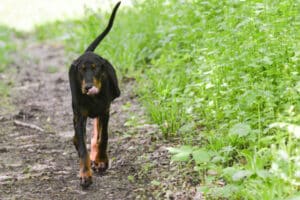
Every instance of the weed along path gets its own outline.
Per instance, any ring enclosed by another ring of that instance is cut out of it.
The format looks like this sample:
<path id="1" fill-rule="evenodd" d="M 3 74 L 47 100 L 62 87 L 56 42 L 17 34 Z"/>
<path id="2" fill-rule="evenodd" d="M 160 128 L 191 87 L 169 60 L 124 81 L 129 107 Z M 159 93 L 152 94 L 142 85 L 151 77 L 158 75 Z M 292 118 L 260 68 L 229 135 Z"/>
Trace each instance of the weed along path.
<path id="1" fill-rule="evenodd" d="M 120 85 L 122 93 L 121 97 L 115 100 L 111 107 L 111 115 L 109 125 L 109 141 L 108 152 L 110 160 L 110 167 L 104 175 L 93 175 L 93 183 L 86 191 L 79 186 L 79 159 L 72 142 L 73 132 L 71 101 L 68 79 L 68 65 L 72 60 L 65 56 L 64 48 L 59 44 L 51 42 L 45 43 L 37 43 L 31 39 L 25 38 L 15 41 L 18 45 L 10 71 L 6 77 L 11 77 L 13 84 L 10 97 L 14 111 L 8 112 L 1 108 L 0 115 L 0 200 L 17 199 L 97 199 L 185 199 L 189 197 L 199 196 L 194 188 L 200 183 L 198 178 L 192 172 L 192 166 L 190 171 L 179 167 L 177 163 L 171 163 L 166 147 L 172 144 L 164 140 L 157 126 L 147 122 L 143 108 L 137 101 L 137 95 L 133 93 L 134 89 L 134 79 L 125 77 L 120 81 Z M 87 136 L 88 150 L 92 129 L 92 120 L 89 120 L 87 126 Z"/>

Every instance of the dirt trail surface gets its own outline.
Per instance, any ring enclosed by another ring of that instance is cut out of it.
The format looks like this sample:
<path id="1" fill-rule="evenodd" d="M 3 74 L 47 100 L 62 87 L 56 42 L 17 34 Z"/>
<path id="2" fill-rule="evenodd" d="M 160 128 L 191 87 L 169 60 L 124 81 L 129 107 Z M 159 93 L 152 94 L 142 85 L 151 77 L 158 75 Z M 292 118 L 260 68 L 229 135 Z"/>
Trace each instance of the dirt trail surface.
<path id="1" fill-rule="evenodd" d="M 193 166 L 188 170 L 175 163 L 170 163 L 170 158 L 165 147 L 175 145 L 162 139 L 162 135 L 157 126 L 147 122 L 143 109 L 137 100 L 134 90 L 134 80 L 125 77 L 120 83 L 122 93 L 120 97 L 113 102 L 110 113 L 108 153 L 110 160 L 110 167 L 103 176 L 93 175 L 93 183 L 86 191 L 79 186 L 79 159 L 72 142 L 73 130 L 70 91 L 68 81 L 67 67 L 73 59 L 66 57 L 62 46 L 55 43 L 37 43 L 29 39 L 22 39 L 19 43 L 18 51 L 14 56 L 14 62 L 10 67 L 14 73 L 10 74 L 14 84 L 11 89 L 11 99 L 14 106 L 13 112 L 8 112 L 3 106 L 0 111 L 0 200 L 19 199 L 115 199 L 201 199 L 201 194 L 195 190 L 200 181 L 193 171 Z M 89 143 L 92 130 L 92 120 L 88 120 L 87 129 L 87 143 Z"/>

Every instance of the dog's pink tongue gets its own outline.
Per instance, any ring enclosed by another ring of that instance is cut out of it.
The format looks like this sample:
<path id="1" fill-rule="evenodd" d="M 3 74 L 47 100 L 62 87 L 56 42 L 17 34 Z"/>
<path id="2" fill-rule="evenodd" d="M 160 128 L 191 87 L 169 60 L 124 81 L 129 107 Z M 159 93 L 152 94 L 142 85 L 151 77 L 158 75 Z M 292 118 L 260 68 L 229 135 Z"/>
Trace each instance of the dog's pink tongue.
<path id="1" fill-rule="evenodd" d="M 88 90 L 87 95 L 94 95 L 98 93 L 99 91 L 99 89 L 93 86 L 93 87 Z"/>

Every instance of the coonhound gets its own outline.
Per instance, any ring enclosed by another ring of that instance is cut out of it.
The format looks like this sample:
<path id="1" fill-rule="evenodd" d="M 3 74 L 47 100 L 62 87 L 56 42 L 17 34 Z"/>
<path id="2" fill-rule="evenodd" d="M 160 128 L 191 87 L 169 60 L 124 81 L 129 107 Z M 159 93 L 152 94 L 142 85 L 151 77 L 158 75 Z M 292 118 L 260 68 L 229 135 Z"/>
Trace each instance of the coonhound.
<path id="1" fill-rule="evenodd" d="M 96 172 L 104 172 L 108 167 L 107 143 L 108 137 L 108 127 L 110 104 L 116 98 L 120 96 L 120 91 L 118 86 L 118 82 L 114 68 L 107 60 L 98 55 L 93 52 L 98 45 L 109 32 L 113 25 L 113 22 L 118 8 L 121 2 L 118 2 L 113 9 L 109 22 L 106 28 L 89 46 L 82 55 L 77 58 L 71 65 L 69 72 L 69 80 L 72 97 L 73 121 L 75 132 L 73 142 L 78 153 L 80 161 L 80 185 L 85 188 L 92 184 L 92 169 Z M 86 122 L 88 117 L 94 118 L 94 127 L 91 142 L 91 151 L 89 156 L 86 146 Z"/>

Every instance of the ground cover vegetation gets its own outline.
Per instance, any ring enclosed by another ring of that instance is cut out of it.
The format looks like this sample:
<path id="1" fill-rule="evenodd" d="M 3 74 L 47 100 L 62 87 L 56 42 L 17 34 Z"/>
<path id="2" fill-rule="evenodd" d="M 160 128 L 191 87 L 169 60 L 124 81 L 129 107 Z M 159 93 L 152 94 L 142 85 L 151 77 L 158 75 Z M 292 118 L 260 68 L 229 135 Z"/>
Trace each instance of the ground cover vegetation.
<path id="1" fill-rule="evenodd" d="M 11 110 L 11 106 L 9 102 L 9 93 L 10 95 L 9 88 L 13 85 L 13 81 L 9 79 L 7 79 L 7 73 L 5 76 L 4 72 L 6 73 L 12 70 L 6 69 L 8 68 L 8 64 L 12 62 L 13 56 L 13 52 L 15 51 L 16 47 L 15 43 L 12 40 L 15 35 L 18 34 L 16 31 L 11 29 L 4 26 L 0 26 L 0 78 L 0 102 L 1 106 L 0 110 Z"/>

